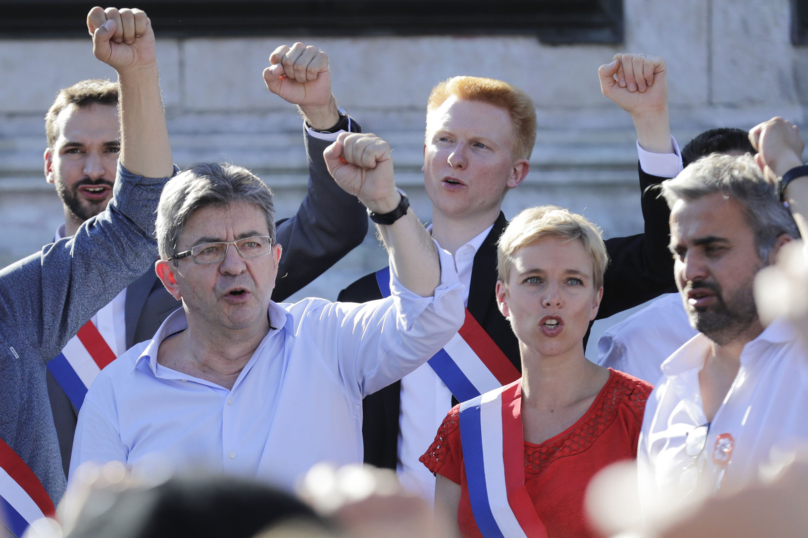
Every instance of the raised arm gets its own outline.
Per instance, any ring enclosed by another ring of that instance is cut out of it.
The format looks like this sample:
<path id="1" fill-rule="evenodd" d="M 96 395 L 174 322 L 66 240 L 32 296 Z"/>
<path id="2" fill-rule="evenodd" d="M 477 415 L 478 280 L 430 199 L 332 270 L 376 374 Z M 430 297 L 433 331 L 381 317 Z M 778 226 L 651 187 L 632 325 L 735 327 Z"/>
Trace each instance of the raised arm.
<path id="1" fill-rule="evenodd" d="M 670 130 L 667 97 L 667 74 L 664 59 L 638 54 L 617 54 L 611 63 L 601 66 L 598 71 L 602 93 L 631 115 L 637 132 L 638 151 L 641 155 L 639 170 L 644 233 L 634 236 L 608 239 L 606 244 L 611 261 L 605 275 L 604 294 L 597 318 L 605 318 L 654 298 L 663 293 L 676 290 L 673 275 L 673 261 L 667 248 L 669 241 L 669 209 L 656 190 L 650 188 L 666 178 L 675 176 L 681 169 L 681 157 L 675 152 Z"/>
<path id="2" fill-rule="evenodd" d="M 173 172 L 173 162 L 160 92 L 158 71 L 155 50 L 155 39 L 150 21 L 145 12 L 137 9 L 123 9 L 94 7 L 88 15 L 88 29 L 93 37 L 93 52 L 98 59 L 110 65 L 117 71 L 120 84 L 120 94 L 122 142 L 120 164 L 135 175 L 157 178 L 171 176 Z"/>
<path id="3" fill-rule="evenodd" d="M 305 140 L 309 172 L 308 191 L 295 216 L 278 224 L 278 240 L 284 250 L 279 269 L 279 276 L 273 295 L 274 301 L 282 301 L 312 281 L 362 242 L 367 232 L 368 220 L 363 207 L 354 196 L 342 190 L 334 181 L 327 169 L 323 157 L 323 150 L 336 139 L 337 132 L 319 132 L 345 130 L 362 132 L 357 123 L 340 115 L 332 92 L 328 56 L 317 48 L 297 43 L 291 47 L 285 45 L 277 48 L 270 57 L 270 66 L 264 70 L 264 80 L 269 90 L 288 102 L 297 105 L 305 121 Z"/>
<path id="4" fill-rule="evenodd" d="M 332 176 L 345 191 L 355 195 L 371 212 L 381 215 L 394 211 L 402 200 L 402 195 L 397 191 L 394 180 L 392 150 L 386 142 L 372 134 L 355 134 L 341 133 L 336 140 L 324 153 L 325 161 Z M 440 282 L 441 269 L 437 249 L 434 242 L 418 219 L 413 210 L 409 209 L 404 216 L 389 225 L 378 225 L 385 246 L 390 256 L 391 265 L 402 286 L 423 297 L 431 296 Z"/>
<path id="5" fill-rule="evenodd" d="M 55 357 L 82 325 L 126 286 L 144 273 L 153 263 L 157 255 L 154 234 L 154 216 L 162 188 L 173 172 L 159 91 L 154 51 L 154 36 L 145 12 L 94 8 L 88 16 L 88 28 L 93 38 L 94 51 L 99 58 L 118 70 L 121 81 L 121 117 L 123 125 L 122 157 L 112 199 L 106 211 L 84 223 L 72 238 L 62 240 L 23 260 L 0 271 L 0 340 L 7 340 L 0 348 L 0 359 L 35 359 L 46 362 Z"/>

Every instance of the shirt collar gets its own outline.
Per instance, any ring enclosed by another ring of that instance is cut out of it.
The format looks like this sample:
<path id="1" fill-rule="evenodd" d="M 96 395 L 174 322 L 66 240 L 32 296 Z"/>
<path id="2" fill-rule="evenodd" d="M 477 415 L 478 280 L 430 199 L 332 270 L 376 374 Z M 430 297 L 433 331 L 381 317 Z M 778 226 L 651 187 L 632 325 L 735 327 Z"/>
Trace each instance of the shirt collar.
<path id="1" fill-rule="evenodd" d="M 161 343 L 169 337 L 188 328 L 187 317 L 184 308 L 180 308 L 167 317 L 141 354 L 136 358 L 132 371 L 136 369 L 141 362 L 147 361 L 150 369 L 156 375 L 157 364 L 156 359 Z M 276 332 L 286 331 L 289 336 L 294 336 L 294 322 L 293 315 L 271 300 L 268 309 L 268 315 L 270 322 L 270 326 L 275 328 Z"/>
<path id="2" fill-rule="evenodd" d="M 60 240 L 65 237 L 65 224 L 62 224 L 57 227 L 54 237 L 54 242 L 56 242 Z"/>
<path id="3" fill-rule="evenodd" d="M 474 251 L 476 255 L 476 253 L 482 245 L 485 240 L 490 233 L 494 225 L 494 223 L 480 233 L 458 249 L 458 251 L 463 248 L 470 246 Z M 432 233 L 432 224 L 429 224 L 426 229 L 431 236 Z"/>
<path id="4" fill-rule="evenodd" d="M 681 347 L 662 363 L 661 368 L 664 374 L 668 376 L 676 376 L 693 369 L 701 370 L 711 349 L 711 341 L 703 334 L 699 333 Z M 762 343 L 775 344 L 787 343 L 796 339 L 797 335 L 790 323 L 783 319 L 779 318 L 773 321 L 759 336 L 745 346 L 741 358 L 742 363 L 747 356 L 745 350 L 756 347 Z"/>

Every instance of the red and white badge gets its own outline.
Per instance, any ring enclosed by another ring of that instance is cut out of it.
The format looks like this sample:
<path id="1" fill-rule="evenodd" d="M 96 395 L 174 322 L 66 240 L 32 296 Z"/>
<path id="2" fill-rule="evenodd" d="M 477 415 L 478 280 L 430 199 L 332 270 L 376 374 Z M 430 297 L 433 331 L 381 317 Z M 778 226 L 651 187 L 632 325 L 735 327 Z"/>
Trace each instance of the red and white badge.
<path id="1" fill-rule="evenodd" d="M 734 439 L 732 435 L 728 433 L 724 433 L 717 436 L 715 445 L 712 456 L 713 462 L 717 465 L 726 466 L 731 459 L 734 446 Z"/>

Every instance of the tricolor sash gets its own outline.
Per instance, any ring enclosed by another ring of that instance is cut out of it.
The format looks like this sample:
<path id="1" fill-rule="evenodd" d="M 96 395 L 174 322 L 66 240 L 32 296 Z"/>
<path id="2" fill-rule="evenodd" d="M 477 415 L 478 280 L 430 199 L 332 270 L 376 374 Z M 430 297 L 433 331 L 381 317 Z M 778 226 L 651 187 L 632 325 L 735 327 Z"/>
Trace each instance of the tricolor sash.
<path id="1" fill-rule="evenodd" d="M 28 527 L 38 520 L 45 517 L 55 517 L 55 508 L 50 498 L 39 480 L 34 473 L 14 450 L 0 438 L 0 521 L 17 536 L 22 537 Z"/>
<path id="2" fill-rule="evenodd" d="M 520 373 L 466 308 L 464 324 L 444 348 L 438 352 L 427 362 L 460 402 L 474 398 L 520 378 Z M 391 293 L 389 285 L 390 279 L 389 266 L 376 273 L 376 279 L 383 297 L 389 297 Z"/>
<path id="3" fill-rule="evenodd" d="M 459 418 L 463 457 L 470 501 L 475 522 L 482 535 L 487 538 L 498 537 L 547 538 L 547 531 L 537 512 L 525 486 L 524 461 L 524 441 L 521 414 L 521 379 L 511 384 L 485 394 L 461 404 Z"/>
<path id="4" fill-rule="evenodd" d="M 90 386 L 102 369 L 114 360 L 116 356 L 92 321 L 88 321 L 68 343 L 59 355 L 48 363 L 47 367 L 73 404 L 77 409 L 81 408 L 86 394 Z"/>

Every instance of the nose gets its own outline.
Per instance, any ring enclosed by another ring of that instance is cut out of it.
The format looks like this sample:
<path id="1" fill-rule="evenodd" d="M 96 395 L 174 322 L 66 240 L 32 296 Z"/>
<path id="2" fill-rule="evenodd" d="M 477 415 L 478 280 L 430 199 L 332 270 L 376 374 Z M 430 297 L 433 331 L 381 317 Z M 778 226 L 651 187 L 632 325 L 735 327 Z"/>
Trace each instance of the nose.
<path id="1" fill-rule="evenodd" d="M 83 171 L 86 176 L 92 179 L 98 179 L 104 176 L 105 172 L 101 155 L 94 151 L 89 151 L 84 163 L 84 167 Z"/>
<path id="2" fill-rule="evenodd" d="M 545 286 L 541 304 L 546 308 L 560 308 L 563 304 L 562 298 L 559 285 L 554 282 L 550 282 Z"/>
<path id="3" fill-rule="evenodd" d="M 448 162 L 452 168 L 457 169 L 464 169 L 467 167 L 468 163 L 465 153 L 465 145 L 459 141 L 448 157 Z"/>
<path id="4" fill-rule="evenodd" d="M 704 280 L 708 277 L 709 273 L 702 257 L 699 256 L 695 253 L 688 252 L 684 258 L 685 259 L 678 259 L 676 263 L 676 268 L 677 272 L 684 281 L 683 283 L 699 281 Z"/>
<path id="5" fill-rule="evenodd" d="M 225 257 L 220 264 L 219 269 L 221 273 L 235 276 L 243 273 L 246 269 L 246 264 L 235 245 L 230 244 L 226 246 Z"/>

